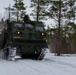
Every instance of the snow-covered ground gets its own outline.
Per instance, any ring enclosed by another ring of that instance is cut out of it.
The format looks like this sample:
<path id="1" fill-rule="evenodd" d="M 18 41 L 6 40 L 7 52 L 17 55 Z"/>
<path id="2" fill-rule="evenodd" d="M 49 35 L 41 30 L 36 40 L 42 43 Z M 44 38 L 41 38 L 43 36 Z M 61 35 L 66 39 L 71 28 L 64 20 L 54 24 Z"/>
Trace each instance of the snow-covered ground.
<path id="1" fill-rule="evenodd" d="M 15 61 L 9 61 L 0 59 L 0 75 L 76 75 L 76 55 L 67 55 L 69 56 L 66 55 L 58 57 L 60 56 L 54 56 L 53 54 L 49 53 L 47 53 L 45 57 L 42 61 L 36 60 L 26 59 L 22 59 L 24 60 L 20 59 Z"/>

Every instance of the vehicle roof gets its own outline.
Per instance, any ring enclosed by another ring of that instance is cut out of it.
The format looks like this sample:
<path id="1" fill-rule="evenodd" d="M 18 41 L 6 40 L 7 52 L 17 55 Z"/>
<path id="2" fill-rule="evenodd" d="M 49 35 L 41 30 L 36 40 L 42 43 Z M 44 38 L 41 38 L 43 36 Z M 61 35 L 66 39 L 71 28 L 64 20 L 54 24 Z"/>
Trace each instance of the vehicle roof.
<path id="1" fill-rule="evenodd" d="M 33 21 L 29 21 L 25 22 L 19 21 L 13 21 L 10 23 L 20 23 L 31 24 L 38 26 L 44 26 L 43 22 L 39 21 L 41 22 Z"/>

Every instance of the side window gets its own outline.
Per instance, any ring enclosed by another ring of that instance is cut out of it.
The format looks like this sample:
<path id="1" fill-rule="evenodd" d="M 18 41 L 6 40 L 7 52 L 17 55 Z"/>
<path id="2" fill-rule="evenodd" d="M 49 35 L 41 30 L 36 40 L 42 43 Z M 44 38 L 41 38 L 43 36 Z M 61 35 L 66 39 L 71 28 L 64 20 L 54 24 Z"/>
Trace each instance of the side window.
<path id="1" fill-rule="evenodd" d="M 36 31 L 44 31 L 43 27 L 36 26 Z"/>

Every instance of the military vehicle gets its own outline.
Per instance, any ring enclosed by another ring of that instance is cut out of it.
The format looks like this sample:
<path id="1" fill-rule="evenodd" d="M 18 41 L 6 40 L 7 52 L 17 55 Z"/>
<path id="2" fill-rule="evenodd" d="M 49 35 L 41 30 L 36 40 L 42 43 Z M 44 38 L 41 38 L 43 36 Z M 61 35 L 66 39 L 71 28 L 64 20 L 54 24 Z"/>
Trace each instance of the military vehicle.
<path id="1" fill-rule="evenodd" d="M 32 21 L 30 20 L 29 19 L 27 16 L 25 16 L 23 21 L 22 22 L 18 21 L 11 21 L 7 20 L 5 24 L 6 24 L 6 27 L 4 31 L 3 30 L 4 37 L 1 39 L 3 39 L 3 43 L 1 47 L 2 47 L 2 51 L 3 50 L 6 52 L 7 58 L 10 53 L 10 51 L 15 50 L 16 50 L 16 55 L 19 55 L 23 58 L 32 58 L 36 59 L 41 60 L 44 58 L 46 49 L 47 48 L 46 35 L 43 22 Z"/>

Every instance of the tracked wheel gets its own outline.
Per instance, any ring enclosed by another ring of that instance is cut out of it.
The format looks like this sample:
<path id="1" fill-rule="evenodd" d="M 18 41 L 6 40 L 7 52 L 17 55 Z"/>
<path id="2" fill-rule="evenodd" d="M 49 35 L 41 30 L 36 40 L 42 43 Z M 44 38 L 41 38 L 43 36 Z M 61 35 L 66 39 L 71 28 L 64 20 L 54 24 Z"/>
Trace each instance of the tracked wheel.
<path id="1" fill-rule="evenodd" d="M 43 48 L 38 58 L 38 60 L 42 60 L 44 57 L 46 53 L 46 50 L 44 49 Z"/>
<path id="2" fill-rule="evenodd" d="M 45 55 L 46 54 L 43 54 L 39 56 L 38 59 L 39 60 L 43 60 L 43 59 Z"/>

